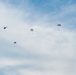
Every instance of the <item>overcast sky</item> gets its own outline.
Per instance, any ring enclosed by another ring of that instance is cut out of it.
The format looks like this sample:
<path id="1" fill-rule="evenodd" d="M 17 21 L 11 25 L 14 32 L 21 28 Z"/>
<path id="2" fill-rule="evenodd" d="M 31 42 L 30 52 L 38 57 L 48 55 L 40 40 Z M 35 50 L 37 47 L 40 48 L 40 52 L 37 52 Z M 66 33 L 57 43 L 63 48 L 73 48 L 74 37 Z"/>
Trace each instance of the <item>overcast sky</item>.
<path id="1" fill-rule="evenodd" d="M 0 0 L 0 75 L 76 75 L 76 0 Z M 61 24 L 61 26 L 57 26 L 57 24 Z M 6 29 L 2 28 L 4 27 L 7 26 L 7 28 Z M 30 31 L 33 27 L 34 31 Z M 14 42 L 17 42 L 15 45 Z"/>

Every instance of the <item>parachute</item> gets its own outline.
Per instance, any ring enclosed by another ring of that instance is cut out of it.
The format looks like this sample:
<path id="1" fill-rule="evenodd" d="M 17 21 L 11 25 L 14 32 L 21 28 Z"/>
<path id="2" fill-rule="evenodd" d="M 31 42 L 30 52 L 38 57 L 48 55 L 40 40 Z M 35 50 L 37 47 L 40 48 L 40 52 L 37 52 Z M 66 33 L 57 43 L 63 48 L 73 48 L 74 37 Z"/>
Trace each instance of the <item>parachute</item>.
<path id="1" fill-rule="evenodd" d="M 4 26 L 4 29 L 8 28 L 6 27 L 8 26 Z"/>
<path id="2" fill-rule="evenodd" d="M 30 31 L 34 31 L 34 29 L 30 29 Z"/>
<path id="3" fill-rule="evenodd" d="M 57 24 L 59 32 L 61 29 L 61 24 Z"/>
<path id="4" fill-rule="evenodd" d="M 17 42 L 14 42 L 15 45 Z"/>
<path id="5" fill-rule="evenodd" d="M 57 26 L 61 26 L 61 24 L 57 24 Z"/>

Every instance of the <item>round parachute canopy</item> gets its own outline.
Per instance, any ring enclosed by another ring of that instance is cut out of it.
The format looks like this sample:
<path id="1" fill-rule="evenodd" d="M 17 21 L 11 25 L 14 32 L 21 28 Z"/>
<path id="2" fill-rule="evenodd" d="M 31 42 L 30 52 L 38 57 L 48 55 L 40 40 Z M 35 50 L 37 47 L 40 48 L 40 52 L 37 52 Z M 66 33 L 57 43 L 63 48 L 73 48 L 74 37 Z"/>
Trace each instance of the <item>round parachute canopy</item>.
<path id="1" fill-rule="evenodd" d="M 34 31 L 34 29 L 30 29 L 30 31 Z"/>
<path id="2" fill-rule="evenodd" d="M 61 26 L 61 24 L 57 24 L 57 26 Z"/>
<path id="3" fill-rule="evenodd" d="M 17 44 L 17 42 L 14 42 L 14 44 Z"/>
<path id="4" fill-rule="evenodd" d="M 8 26 L 4 26 L 4 29 L 8 28 L 6 27 Z"/>

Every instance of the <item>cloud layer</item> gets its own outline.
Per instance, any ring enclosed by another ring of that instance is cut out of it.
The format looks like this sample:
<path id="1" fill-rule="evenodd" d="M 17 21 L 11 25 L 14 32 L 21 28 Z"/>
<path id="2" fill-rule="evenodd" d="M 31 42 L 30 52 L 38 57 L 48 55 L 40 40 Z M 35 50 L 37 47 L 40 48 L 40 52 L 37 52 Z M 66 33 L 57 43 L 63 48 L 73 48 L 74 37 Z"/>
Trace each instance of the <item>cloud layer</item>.
<path id="1" fill-rule="evenodd" d="M 21 9 L 23 7 L 17 7 L 17 8 L 12 5 L 2 2 L 0 2 L 0 74 L 3 75 L 52 75 L 75 75 L 76 73 L 76 41 L 75 20 L 76 20 L 74 12 L 75 14 L 76 10 L 75 7 L 76 5 L 74 4 L 70 4 L 70 0 L 65 7 L 58 12 L 56 11 L 49 13 L 51 14 L 43 13 L 43 14 L 37 9 L 39 11 L 35 11 L 35 9 L 31 3 L 33 9 L 29 10 L 28 10 L 30 7 L 28 4 L 26 8 L 25 6 L 25 10 Z M 61 27 L 57 26 L 58 23 L 61 23 L 62 25 Z M 7 28 L 5 31 L 2 27 L 7 26 Z M 32 27 L 34 30 L 32 33 L 30 30 Z M 14 44 L 14 41 L 18 42 L 16 43 L 18 44 Z M 61 2 L 59 0 L 56 1 L 59 2 L 57 1 Z M 71 20 L 69 19 L 72 18 Z M 56 12 L 58 13 L 55 13 Z"/>

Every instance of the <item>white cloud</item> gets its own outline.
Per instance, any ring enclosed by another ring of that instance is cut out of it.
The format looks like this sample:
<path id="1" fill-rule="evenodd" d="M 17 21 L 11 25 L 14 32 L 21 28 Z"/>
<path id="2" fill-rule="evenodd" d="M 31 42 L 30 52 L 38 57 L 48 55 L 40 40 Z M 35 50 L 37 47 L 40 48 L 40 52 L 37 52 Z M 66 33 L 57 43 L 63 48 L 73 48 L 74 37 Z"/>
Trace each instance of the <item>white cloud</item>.
<path id="1" fill-rule="evenodd" d="M 12 9 L 1 3 L 0 4 L 0 18 L 1 16 L 0 23 L 0 40 L 2 39 L 8 41 L 10 44 L 14 42 L 15 41 L 17 41 L 17 43 L 14 47 L 14 49 L 11 45 L 12 48 L 9 50 L 2 50 L 0 48 L 0 53 L 2 52 L 4 56 L 6 56 L 6 58 L 5 58 L 2 56 L 0 56 L 0 67 L 6 67 L 10 66 L 11 68 L 13 67 L 15 68 L 19 66 L 24 66 L 26 67 L 27 63 L 29 65 L 31 65 L 29 69 L 25 68 L 23 70 L 23 67 L 18 69 L 18 67 L 16 71 L 21 75 L 26 75 L 24 74 L 31 75 L 51 75 L 49 74 L 57 75 L 71 75 L 73 73 L 73 75 L 75 75 L 75 71 L 74 74 L 72 71 L 71 74 L 69 72 L 70 71 L 69 66 L 74 72 L 76 69 L 76 67 L 75 69 L 76 64 L 75 64 L 76 60 L 75 61 L 76 57 L 76 40 L 75 41 L 76 36 L 76 32 L 71 31 L 64 28 L 63 29 L 63 25 L 60 29 L 62 30 L 58 31 L 59 27 L 56 26 L 56 25 L 52 27 L 50 26 L 43 26 L 48 23 L 44 22 L 41 22 L 41 19 L 36 22 L 32 25 L 26 21 L 24 23 L 23 16 L 25 14 L 27 14 L 25 17 L 25 18 L 30 16 L 31 15 L 24 12 L 18 9 L 12 8 Z M 5 51 L 9 53 L 12 52 L 11 54 L 7 54 L 10 56 L 8 58 L 2 51 Z M 6 30 L 3 29 L 3 26 L 8 26 Z M 34 31 L 32 32 L 31 33 L 30 28 L 34 28 Z M 16 55 L 22 57 L 20 58 L 16 57 L 15 54 L 16 52 Z M 3 43 L 1 42 L 0 42 L 1 45 Z M 29 54 L 26 55 L 26 52 Z M 74 65 L 73 68 L 72 67 L 72 65 Z M 5 47 L 5 46 L 6 45 L 2 46 Z M 21 49 L 18 48 L 22 47 L 21 48 Z M 14 57 L 15 55 L 15 58 L 12 57 Z M 27 52 L 31 52 L 29 53 Z"/>

